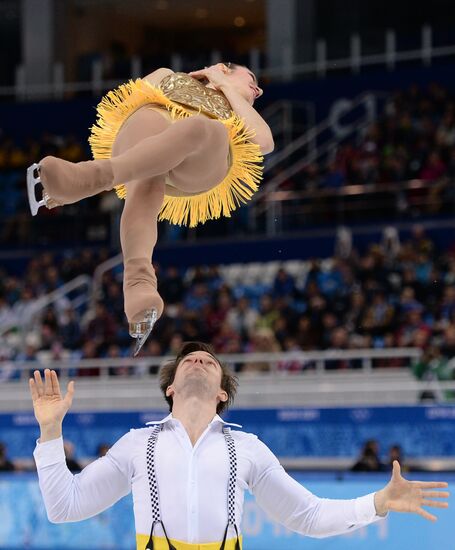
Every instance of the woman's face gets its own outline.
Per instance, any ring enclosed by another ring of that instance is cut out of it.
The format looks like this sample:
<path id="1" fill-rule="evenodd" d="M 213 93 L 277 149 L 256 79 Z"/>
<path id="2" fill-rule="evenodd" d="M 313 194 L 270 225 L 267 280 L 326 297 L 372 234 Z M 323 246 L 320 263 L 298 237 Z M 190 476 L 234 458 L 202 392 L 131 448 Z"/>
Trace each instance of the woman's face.
<path id="1" fill-rule="evenodd" d="M 238 66 L 230 68 L 221 63 L 216 65 L 217 67 L 221 68 L 235 89 L 251 104 L 253 104 L 255 100 L 263 94 L 263 90 L 258 85 L 257 78 L 251 70 L 243 66 Z"/>

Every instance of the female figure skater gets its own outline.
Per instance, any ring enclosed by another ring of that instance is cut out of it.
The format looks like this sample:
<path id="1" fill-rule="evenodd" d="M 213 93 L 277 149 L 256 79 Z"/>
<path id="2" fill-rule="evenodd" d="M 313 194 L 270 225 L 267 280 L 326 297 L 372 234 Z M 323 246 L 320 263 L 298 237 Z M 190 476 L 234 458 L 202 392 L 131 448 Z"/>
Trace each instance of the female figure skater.
<path id="1" fill-rule="evenodd" d="M 119 197 L 125 199 L 120 228 L 121 245 L 124 258 L 124 300 L 130 335 L 136 340 L 136 356 L 163 310 L 163 302 L 157 291 L 157 283 L 151 260 L 157 237 L 157 220 L 167 219 L 172 223 L 194 226 L 207 220 L 227 216 L 256 191 L 262 175 L 262 155 L 269 153 L 275 148 L 270 128 L 253 107 L 255 99 L 262 94 L 254 74 L 244 66 L 220 63 L 192 73 L 174 73 L 171 69 L 160 68 L 143 79 L 131 81 L 108 93 L 98 105 L 98 118 L 89 139 L 95 160 L 75 163 L 49 156 L 29 167 L 27 175 L 28 195 L 32 214 L 36 215 L 40 205 L 50 208 L 76 202 L 84 198 L 115 188 Z M 43 198 L 38 202 L 35 196 L 35 187 L 39 182 L 43 188 Z"/>

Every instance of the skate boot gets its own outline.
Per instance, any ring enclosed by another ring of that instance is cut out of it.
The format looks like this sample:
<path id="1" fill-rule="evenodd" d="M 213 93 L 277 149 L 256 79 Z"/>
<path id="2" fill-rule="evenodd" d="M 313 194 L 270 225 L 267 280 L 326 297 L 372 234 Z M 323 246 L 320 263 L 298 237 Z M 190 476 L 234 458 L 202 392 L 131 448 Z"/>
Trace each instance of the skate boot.
<path id="1" fill-rule="evenodd" d="M 150 261 L 146 259 L 139 258 L 125 261 L 123 291 L 124 289 L 125 311 L 129 324 L 129 332 L 130 336 L 136 339 L 136 346 L 134 352 L 134 357 L 138 354 L 151 332 L 154 325 L 163 312 L 164 306 L 163 301 L 157 291 L 157 282 L 153 267 Z"/>
<path id="2" fill-rule="evenodd" d="M 27 184 L 28 198 L 31 212 L 34 217 L 42 205 L 50 209 L 67 204 L 75 203 L 82 199 L 95 195 L 103 191 L 112 189 L 114 185 L 114 178 L 110 159 L 72 163 L 52 156 L 48 156 L 41 160 L 39 164 L 32 164 L 27 171 Z M 39 183 L 43 188 L 41 201 L 36 199 L 35 188 Z"/>

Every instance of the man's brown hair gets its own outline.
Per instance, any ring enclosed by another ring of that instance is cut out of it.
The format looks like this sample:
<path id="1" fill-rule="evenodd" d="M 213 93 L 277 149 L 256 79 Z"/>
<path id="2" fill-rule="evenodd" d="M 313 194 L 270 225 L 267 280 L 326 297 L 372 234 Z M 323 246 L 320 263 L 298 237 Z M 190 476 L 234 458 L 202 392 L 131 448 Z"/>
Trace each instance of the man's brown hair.
<path id="1" fill-rule="evenodd" d="M 220 366 L 222 371 L 221 388 L 228 394 L 228 400 L 225 402 L 220 401 L 217 406 L 217 413 L 220 414 L 226 410 L 233 403 L 238 385 L 238 380 L 229 367 L 221 362 L 215 355 L 213 348 L 208 344 L 197 341 L 184 343 L 175 360 L 164 365 L 160 370 L 159 379 L 160 387 L 169 406 L 170 411 L 172 412 L 173 402 L 172 396 L 166 396 L 166 390 L 172 384 L 174 380 L 177 368 L 180 363 L 185 356 L 196 351 L 203 351 L 209 353 L 216 361 Z"/>

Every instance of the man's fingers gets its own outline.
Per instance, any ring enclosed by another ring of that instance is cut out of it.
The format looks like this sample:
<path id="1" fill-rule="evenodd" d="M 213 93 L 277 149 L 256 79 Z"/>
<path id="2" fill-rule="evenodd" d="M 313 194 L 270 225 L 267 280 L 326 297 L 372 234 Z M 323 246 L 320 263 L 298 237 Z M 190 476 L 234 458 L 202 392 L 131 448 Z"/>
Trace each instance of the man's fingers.
<path id="1" fill-rule="evenodd" d="M 40 396 L 44 395 L 44 387 L 40 372 L 36 369 L 34 372 L 34 377 L 36 388 L 39 397 Z"/>
<path id="2" fill-rule="evenodd" d="M 426 506 L 440 508 L 448 508 L 449 504 L 447 502 L 443 502 L 431 500 L 423 499 L 421 503 L 422 506 Z"/>
<path id="3" fill-rule="evenodd" d="M 437 517 L 427 512 L 421 508 L 420 508 L 418 509 L 417 509 L 416 513 L 420 515 L 426 519 L 432 521 L 436 521 L 437 519 Z"/>
<path id="4" fill-rule="evenodd" d="M 45 369 L 44 374 L 44 394 L 48 396 L 54 395 L 53 394 L 53 390 L 51 378 L 51 374 L 50 369 Z"/>
<path id="5" fill-rule="evenodd" d="M 53 393 L 56 394 L 61 397 L 61 393 L 58 378 L 57 374 L 53 369 L 51 372 L 51 381 L 52 385 Z"/>
<path id="6" fill-rule="evenodd" d="M 447 491 L 422 491 L 422 496 L 426 498 L 448 498 L 451 494 Z"/>
<path id="7" fill-rule="evenodd" d="M 36 384 L 34 379 L 30 377 L 29 382 L 29 386 L 31 394 L 32 400 L 34 402 L 39 398 L 39 394 L 38 393 Z"/>
<path id="8" fill-rule="evenodd" d="M 67 388 L 67 392 L 64 399 L 67 404 L 68 408 L 70 408 L 72 404 L 74 393 L 74 381 L 70 381 L 68 384 Z"/>
<path id="9" fill-rule="evenodd" d="M 443 488 L 448 487 L 448 483 L 446 482 L 431 482 L 415 481 L 410 482 L 417 487 L 423 489 L 439 488 Z"/>
<path id="10" fill-rule="evenodd" d="M 401 468 L 399 462 L 396 460 L 393 461 L 392 479 L 397 479 L 401 478 Z"/>

